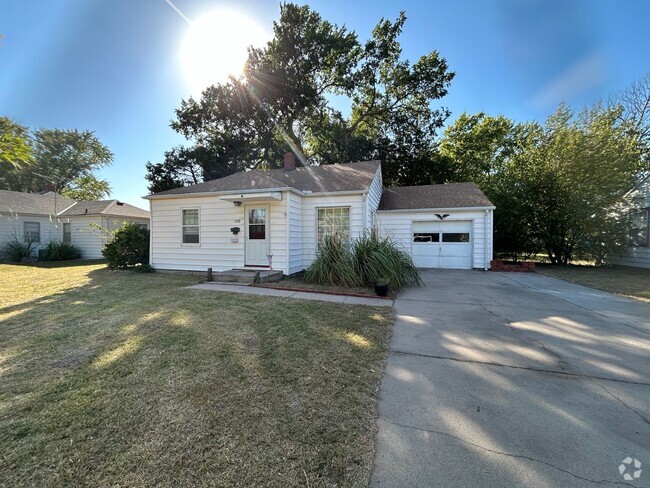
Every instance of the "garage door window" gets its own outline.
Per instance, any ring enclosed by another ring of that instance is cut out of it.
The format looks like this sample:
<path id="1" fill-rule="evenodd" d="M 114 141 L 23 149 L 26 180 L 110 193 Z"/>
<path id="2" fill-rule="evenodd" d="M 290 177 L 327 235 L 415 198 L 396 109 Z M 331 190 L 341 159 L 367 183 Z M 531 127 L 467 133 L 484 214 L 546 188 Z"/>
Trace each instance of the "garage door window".
<path id="1" fill-rule="evenodd" d="M 442 233 L 442 242 L 451 243 L 469 243 L 469 233 Z"/>
<path id="2" fill-rule="evenodd" d="M 413 242 L 423 243 L 430 242 L 439 242 L 439 233 L 414 233 L 413 236 Z"/>

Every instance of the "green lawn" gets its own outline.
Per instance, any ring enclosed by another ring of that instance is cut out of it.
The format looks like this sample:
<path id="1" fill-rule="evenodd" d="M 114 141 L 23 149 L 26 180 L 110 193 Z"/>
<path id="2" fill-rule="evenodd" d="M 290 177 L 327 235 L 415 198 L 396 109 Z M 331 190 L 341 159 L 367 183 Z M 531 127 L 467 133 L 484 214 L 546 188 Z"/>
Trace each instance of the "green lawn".
<path id="1" fill-rule="evenodd" d="M 598 267 L 586 265 L 553 266 L 549 265 L 537 265 L 536 272 L 582 285 L 645 301 L 650 302 L 650 270 L 622 266 Z"/>
<path id="2" fill-rule="evenodd" d="M 372 462 L 376 415 L 376 397 L 390 333 L 392 311 L 387 309 L 220 293 L 185 289 L 184 285 L 197 281 L 196 277 L 109 271 L 101 264 L 84 264 L 73 266 L 0 266 L 0 485 L 5 486 L 311 486 L 367 486 Z"/>

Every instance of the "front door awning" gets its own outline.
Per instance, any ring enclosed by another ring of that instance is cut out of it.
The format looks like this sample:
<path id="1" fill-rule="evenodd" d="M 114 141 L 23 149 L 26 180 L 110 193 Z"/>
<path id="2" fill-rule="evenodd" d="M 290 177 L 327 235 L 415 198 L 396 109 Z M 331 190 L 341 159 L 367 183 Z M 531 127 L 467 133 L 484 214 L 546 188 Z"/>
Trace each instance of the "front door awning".
<path id="1" fill-rule="evenodd" d="M 230 202 L 241 202 L 245 203 L 250 202 L 257 202 L 273 200 L 280 201 L 282 200 L 282 192 L 264 192 L 262 193 L 250 193 L 234 194 L 220 195 L 219 199 Z"/>

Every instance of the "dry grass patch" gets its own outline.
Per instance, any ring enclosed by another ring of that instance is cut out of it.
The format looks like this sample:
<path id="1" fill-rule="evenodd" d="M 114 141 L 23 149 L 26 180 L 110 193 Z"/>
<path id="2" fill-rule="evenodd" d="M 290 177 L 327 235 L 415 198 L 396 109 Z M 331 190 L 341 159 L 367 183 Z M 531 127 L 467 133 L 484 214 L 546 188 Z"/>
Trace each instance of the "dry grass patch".
<path id="1" fill-rule="evenodd" d="M 599 267 L 584 265 L 557 266 L 543 265 L 538 265 L 536 269 L 538 273 L 575 283 L 648 302 L 650 302 L 650 270 L 623 266 Z"/>
<path id="2" fill-rule="evenodd" d="M 0 293 L 0 472 L 5 486 L 74 486 L 367 486 L 372 463 L 376 396 L 388 342 L 393 313 L 387 309 L 189 290 L 183 286 L 197 281 L 195 277 L 110 271 L 97 264 L 65 267 L 0 266 L 0 279 L 4 284 Z"/>

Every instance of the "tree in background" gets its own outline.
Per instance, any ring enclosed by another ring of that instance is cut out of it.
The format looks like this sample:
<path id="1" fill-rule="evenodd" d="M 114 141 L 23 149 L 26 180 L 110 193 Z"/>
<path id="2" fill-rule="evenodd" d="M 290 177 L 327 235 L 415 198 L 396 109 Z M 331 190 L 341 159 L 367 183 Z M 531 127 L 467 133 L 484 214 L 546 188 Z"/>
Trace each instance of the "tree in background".
<path id="1" fill-rule="evenodd" d="M 565 265 L 575 255 L 592 257 L 599 263 L 618 246 L 623 243 L 626 230 L 624 196 L 631 187 L 642 163 L 638 140 L 629 123 L 621 118 L 622 108 L 597 105 L 576 115 L 564 104 L 543 125 L 537 123 L 515 124 L 503 117 L 493 118 L 480 113 L 474 116 L 463 115 L 446 130 L 440 145 L 440 152 L 451 161 L 450 181 L 477 181 L 495 205 L 495 251 L 513 257 L 545 251 L 552 263 Z"/>
<path id="2" fill-rule="evenodd" d="M 450 113 L 444 108 L 434 109 L 431 104 L 445 95 L 454 74 L 448 71 L 446 61 L 435 51 L 423 56 L 413 64 L 401 59 L 401 47 L 398 40 L 406 20 L 403 12 L 395 22 L 380 20 L 367 43 L 360 42 L 356 34 L 325 20 L 307 6 L 283 4 L 279 21 L 273 23 L 274 37 L 265 47 L 250 49 L 243 77 L 206 88 L 199 100 L 183 100 L 171 126 L 202 150 L 194 161 L 203 169 L 202 178 L 207 179 L 249 168 L 269 169 L 281 165 L 283 152 L 292 151 L 302 164 L 324 164 L 369 159 L 382 159 L 387 184 L 414 184 L 427 182 L 435 172 L 432 168 L 439 162 L 435 149 L 435 135 Z M 187 182 L 175 174 L 174 165 L 182 166 L 182 161 L 166 157 L 165 163 L 150 165 L 148 178 L 153 189 Z M 345 114 L 331 106 L 331 95 L 347 99 L 350 104 L 350 114 Z"/>
<path id="3" fill-rule="evenodd" d="M 631 131 L 635 134 L 642 149 L 643 157 L 645 162 L 644 171 L 650 171 L 650 72 L 643 77 L 625 89 L 614 94 L 610 98 L 610 105 L 614 107 L 619 105 L 623 108 L 621 116 Z"/>
<path id="4" fill-rule="evenodd" d="M 33 192 L 40 191 L 48 181 L 56 182 L 57 190 L 71 198 L 97 200 L 110 194 L 109 181 L 97 179 L 95 172 L 112 163 L 113 153 L 90 131 L 50 129 L 40 129 L 33 131 L 30 142 L 32 158 L 31 164 L 11 167 L 7 165 L 0 167 L 0 183 L 4 189 L 16 191 Z"/>
<path id="5" fill-rule="evenodd" d="M 201 161 L 207 169 L 211 166 L 212 160 L 208 151 L 204 148 L 197 146 L 190 149 L 182 147 L 174 148 L 170 151 L 165 152 L 165 159 L 163 163 L 155 163 L 148 162 L 146 165 L 147 173 L 145 177 L 150 182 L 148 188 L 151 193 L 154 193 L 179 187 L 198 183 L 203 181 L 203 175 L 204 171 L 200 163 Z M 228 167 L 216 165 L 220 168 L 225 169 Z M 220 176 L 227 176 L 226 173 Z"/>
<path id="6" fill-rule="evenodd" d="M 0 177 L 6 171 L 16 171 L 30 164 L 32 160 L 32 151 L 30 145 L 30 136 L 28 128 L 19 124 L 7 117 L 0 117 Z"/>

